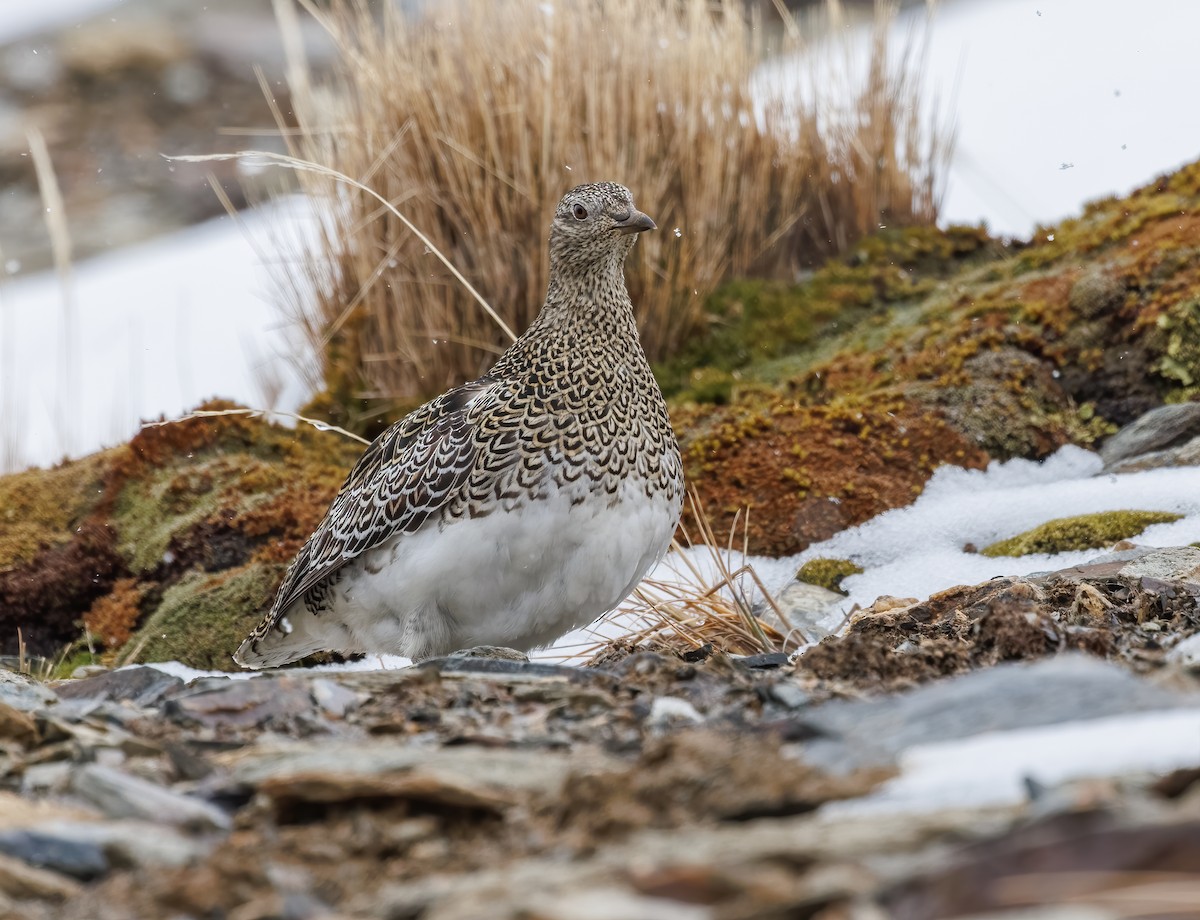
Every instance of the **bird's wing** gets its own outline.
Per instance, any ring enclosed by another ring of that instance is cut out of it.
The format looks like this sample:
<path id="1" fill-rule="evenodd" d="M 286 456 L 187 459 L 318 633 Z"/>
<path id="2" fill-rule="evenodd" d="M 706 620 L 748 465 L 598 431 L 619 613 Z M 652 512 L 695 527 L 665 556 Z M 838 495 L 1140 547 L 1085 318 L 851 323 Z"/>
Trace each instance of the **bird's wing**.
<path id="1" fill-rule="evenodd" d="M 477 450 L 477 414 L 468 410 L 502 386 L 497 381 L 484 377 L 456 388 L 416 410 L 386 430 L 368 448 L 352 470 L 327 513 L 287 571 L 267 620 L 273 622 L 306 592 L 354 558 L 399 533 L 412 532 L 437 513 L 458 494 L 475 465 Z"/>

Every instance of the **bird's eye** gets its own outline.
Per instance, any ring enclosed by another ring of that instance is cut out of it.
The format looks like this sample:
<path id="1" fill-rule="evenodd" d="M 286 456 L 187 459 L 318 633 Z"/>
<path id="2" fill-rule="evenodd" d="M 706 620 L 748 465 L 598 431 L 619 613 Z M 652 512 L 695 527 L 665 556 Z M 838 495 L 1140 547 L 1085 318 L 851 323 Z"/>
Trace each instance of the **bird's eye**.
<path id="1" fill-rule="evenodd" d="M 588 213 L 587 209 L 582 204 L 576 204 L 573 208 L 573 216 L 578 220 L 582 221 L 587 219 Z"/>

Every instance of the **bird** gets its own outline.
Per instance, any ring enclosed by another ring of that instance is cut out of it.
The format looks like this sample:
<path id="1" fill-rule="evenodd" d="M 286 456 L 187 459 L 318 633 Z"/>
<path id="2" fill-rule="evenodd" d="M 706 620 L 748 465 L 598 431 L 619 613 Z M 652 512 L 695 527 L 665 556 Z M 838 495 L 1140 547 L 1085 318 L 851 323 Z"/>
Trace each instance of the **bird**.
<path id="1" fill-rule="evenodd" d="M 435 397 L 386 429 L 365 451 L 287 571 L 270 609 L 233 655 L 243 668 L 278 667 L 319 651 L 398 655 L 420 662 L 482 645 L 526 651 L 543 646 L 617 607 L 667 551 L 681 517 L 684 489 L 683 462 L 664 399 L 640 342 L 635 314 L 624 278 L 624 264 L 639 234 L 657 229 L 654 221 L 635 207 L 630 190 L 615 182 L 600 182 L 573 187 L 558 203 L 550 227 L 548 288 L 540 313 L 485 374 Z"/>

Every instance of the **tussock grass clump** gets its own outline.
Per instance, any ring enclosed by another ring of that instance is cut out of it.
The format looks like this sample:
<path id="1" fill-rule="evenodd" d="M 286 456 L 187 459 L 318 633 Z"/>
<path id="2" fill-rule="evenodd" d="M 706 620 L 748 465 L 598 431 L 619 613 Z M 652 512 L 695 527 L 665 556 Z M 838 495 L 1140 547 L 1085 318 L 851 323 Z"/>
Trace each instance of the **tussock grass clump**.
<path id="1" fill-rule="evenodd" d="M 581 182 L 612 178 L 628 185 L 662 230 L 644 236 L 628 270 L 645 346 L 652 360 L 670 354 L 700 324 L 704 299 L 722 280 L 747 273 L 781 276 L 843 248 L 878 226 L 933 221 L 947 145 L 921 107 L 916 69 L 907 55 L 889 54 L 883 6 L 869 67 L 845 117 L 829 117 L 817 80 L 801 101 L 771 101 L 774 89 L 753 90 L 760 66 L 771 53 L 800 48 L 799 31 L 791 21 L 771 29 L 733 0 L 529 2 L 525 0 L 451 0 L 429 5 L 427 19 L 411 22 L 389 2 L 376 14 L 354 0 L 298 1 L 329 30 L 340 52 L 336 76 L 328 86 L 313 86 L 305 69 L 293 66 L 290 79 L 299 130 L 291 153 L 361 181 L 398 209 L 475 285 L 508 326 L 520 332 L 542 303 L 548 267 L 544 241 L 554 205 L 565 189 Z M 323 240 L 304 262 L 316 301 L 298 294 L 303 321 L 325 362 L 324 377 L 335 397 L 409 399 L 432 394 L 484 370 L 508 341 L 503 331 L 419 239 L 375 199 L 315 171 L 299 173 L 307 191 L 331 205 Z"/>

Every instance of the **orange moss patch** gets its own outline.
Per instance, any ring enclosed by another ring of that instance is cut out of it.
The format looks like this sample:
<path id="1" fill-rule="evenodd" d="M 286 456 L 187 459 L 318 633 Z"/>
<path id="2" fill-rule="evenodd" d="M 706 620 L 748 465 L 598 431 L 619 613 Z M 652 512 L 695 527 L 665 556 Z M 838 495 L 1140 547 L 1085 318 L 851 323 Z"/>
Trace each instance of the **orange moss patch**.
<path id="1" fill-rule="evenodd" d="M 689 481 L 699 493 L 716 534 L 728 533 L 739 510 L 749 509 L 748 539 L 751 552 L 779 555 L 794 553 L 886 510 L 911 503 L 935 469 L 945 463 L 981 469 L 989 459 L 983 451 L 969 443 L 937 415 L 898 400 L 880 399 L 859 404 L 808 407 L 793 403 L 769 409 L 748 410 L 743 408 L 710 415 L 704 433 L 685 439 L 685 459 Z M 684 527 L 694 531 L 694 522 L 685 518 Z"/>
<path id="2" fill-rule="evenodd" d="M 122 578 L 113 583 L 111 592 L 96 599 L 83 618 L 84 626 L 108 649 L 117 649 L 129 641 L 141 616 L 141 604 L 147 588 L 133 578 Z"/>
<path id="3" fill-rule="evenodd" d="M 32 469 L 0 477 L 0 570 L 10 569 L 35 557 L 39 551 L 70 542 L 75 527 L 91 512 L 100 499 L 104 482 L 114 461 L 125 449 L 118 448 L 102 452 L 50 469 Z"/>
<path id="4" fill-rule="evenodd" d="M 255 561 L 270 563 L 289 563 L 323 517 L 338 490 L 340 483 L 313 481 L 294 482 L 270 499 L 252 508 L 235 512 L 230 523 L 248 536 L 261 539 L 253 557 Z"/>

